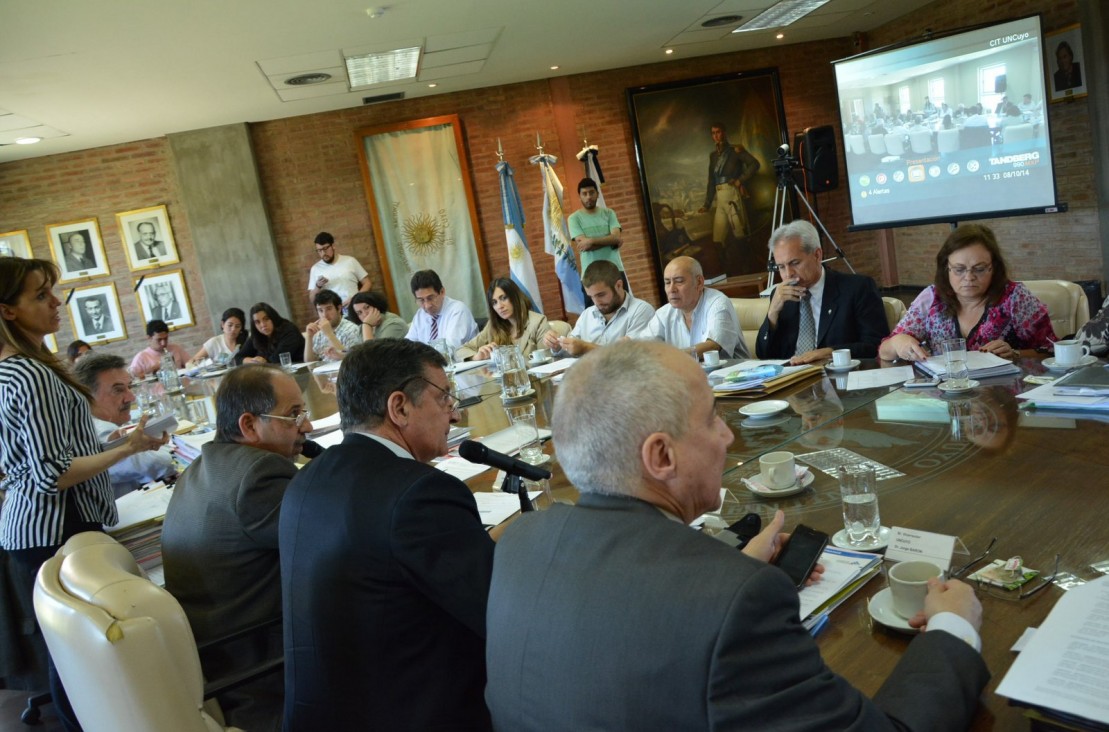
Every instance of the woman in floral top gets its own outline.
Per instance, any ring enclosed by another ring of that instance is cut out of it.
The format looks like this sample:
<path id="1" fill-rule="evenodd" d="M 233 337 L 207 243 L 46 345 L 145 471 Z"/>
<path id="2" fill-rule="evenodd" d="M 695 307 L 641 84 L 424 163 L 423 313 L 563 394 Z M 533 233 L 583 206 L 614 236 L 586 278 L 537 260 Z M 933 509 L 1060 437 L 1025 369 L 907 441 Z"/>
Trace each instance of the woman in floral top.
<path id="1" fill-rule="evenodd" d="M 920 294 L 879 349 L 879 357 L 886 360 L 902 359 L 914 361 L 926 359 L 942 340 L 961 337 L 966 339 L 968 349 L 984 351 L 1006 358 L 1015 357 L 1020 349 L 1048 347 L 1055 339 L 1047 309 L 1023 284 L 1009 280 L 1006 266 L 992 230 L 983 225 L 968 224 L 959 227 L 950 235 L 937 254 L 934 284 Z"/>

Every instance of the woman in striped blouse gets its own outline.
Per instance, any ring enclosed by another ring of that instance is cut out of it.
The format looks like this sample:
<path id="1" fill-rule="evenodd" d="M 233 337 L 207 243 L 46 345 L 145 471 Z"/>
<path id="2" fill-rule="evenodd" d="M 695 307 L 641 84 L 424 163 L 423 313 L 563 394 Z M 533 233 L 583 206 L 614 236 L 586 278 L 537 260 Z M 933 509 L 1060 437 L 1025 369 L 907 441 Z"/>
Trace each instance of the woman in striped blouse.
<path id="1" fill-rule="evenodd" d="M 142 451 L 159 447 L 167 438 L 152 439 L 144 435 L 145 417 L 123 444 L 103 452 L 94 425 L 87 391 L 45 346 L 44 337 L 60 328 L 60 303 L 52 289 L 58 278 L 57 266 L 47 260 L 0 258 L 0 470 L 3 501 L 0 505 L 0 546 L 10 554 L 18 580 L 32 588 L 38 568 L 71 536 L 82 531 L 99 530 L 118 521 L 107 469 L 118 461 Z"/>

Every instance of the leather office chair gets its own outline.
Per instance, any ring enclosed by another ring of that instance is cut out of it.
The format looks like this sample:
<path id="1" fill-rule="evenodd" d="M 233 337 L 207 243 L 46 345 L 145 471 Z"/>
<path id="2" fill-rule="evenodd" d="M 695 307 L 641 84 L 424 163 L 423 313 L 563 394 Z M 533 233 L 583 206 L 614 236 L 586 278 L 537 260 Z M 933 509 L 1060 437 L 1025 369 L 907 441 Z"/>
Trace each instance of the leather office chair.
<path id="1" fill-rule="evenodd" d="M 885 139 L 884 135 L 878 134 L 873 134 L 868 136 L 868 143 L 872 153 L 878 155 L 886 155 L 886 150 Z"/>
<path id="2" fill-rule="evenodd" d="M 845 141 L 848 151 L 857 155 L 862 155 L 866 154 L 866 150 L 864 136 L 860 134 L 849 134 L 845 136 Z"/>
<path id="3" fill-rule="evenodd" d="M 919 154 L 926 154 L 932 152 L 932 136 L 930 131 L 923 130 L 921 131 L 915 131 L 910 133 L 910 145 L 913 152 Z"/>
<path id="4" fill-rule="evenodd" d="M 891 331 L 897 324 L 908 308 L 900 299 L 882 296 L 882 299 L 888 326 Z"/>
<path id="5" fill-rule="evenodd" d="M 755 358 L 758 332 L 764 321 L 769 308 L 770 298 L 730 298 L 736 313 L 740 326 L 741 332 L 751 357 Z"/>
<path id="6" fill-rule="evenodd" d="M 901 156 L 904 152 L 905 135 L 901 133 L 890 133 L 885 136 L 885 145 L 888 156 Z"/>
<path id="7" fill-rule="evenodd" d="M 955 152 L 959 150 L 960 138 L 960 131 L 957 129 L 944 129 L 937 132 L 937 144 L 938 150 L 941 154 Z"/>
<path id="8" fill-rule="evenodd" d="M 1034 295 L 1046 305 L 1056 337 L 1063 338 L 1073 334 L 1090 319 L 1088 300 L 1084 290 L 1075 283 L 1063 280 L 1033 280 L 1022 282 Z"/>
<path id="9" fill-rule="evenodd" d="M 204 684 L 194 636 L 181 606 L 170 594 L 146 578 L 127 549 L 105 534 L 89 531 L 72 537 L 40 570 L 34 593 L 35 611 L 49 649 L 76 714 L 86 732 L 224 732 L 237 728 L 224 728 L 217 704 L 204 702 Z"/>

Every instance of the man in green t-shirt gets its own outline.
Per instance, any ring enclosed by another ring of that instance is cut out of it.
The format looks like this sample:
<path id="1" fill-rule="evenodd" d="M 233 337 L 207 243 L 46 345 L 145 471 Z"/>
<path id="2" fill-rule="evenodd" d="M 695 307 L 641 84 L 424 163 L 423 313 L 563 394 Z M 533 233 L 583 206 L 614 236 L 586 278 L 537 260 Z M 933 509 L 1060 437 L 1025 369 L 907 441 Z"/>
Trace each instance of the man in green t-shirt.
<path id="1" fill-rule="evenodd" d="M 620 271 L 626 290 L 628 285 L 622 261 L 618 251 L 622 243 L 621 228 L 616 216 L 612 210 L 598 204 L 599 192 L 596 182 L 587 176 L 578 183 L 578 192 L 583 208 L 572 213 L 568 219 L 568 229 L 575 248 L 581 255 L 581 271 L 584 272 L 593 261 L 604 260 L 612 262 Z"/>

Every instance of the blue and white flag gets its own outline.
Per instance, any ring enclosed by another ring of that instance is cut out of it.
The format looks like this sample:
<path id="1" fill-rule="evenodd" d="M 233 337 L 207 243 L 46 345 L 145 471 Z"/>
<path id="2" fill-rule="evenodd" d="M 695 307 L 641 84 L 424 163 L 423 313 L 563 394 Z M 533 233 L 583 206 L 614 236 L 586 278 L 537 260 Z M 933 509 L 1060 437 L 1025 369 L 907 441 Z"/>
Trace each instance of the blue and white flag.
<path id="1" fill-rule="evenodd" d="M 510 278 L 525 294 L 539 313 L 543 312 L 538 283 L 533 261 L 526 241 L 523 236 L 525 217 L 519 198 L 518 188 L 515 182 L 513 169 L 507 162 L 501 161 L 496 165 L 500 178 L 501 198 L 510 270 Z"/>
<path id="2" fill-rule="evenodd" d="M 563 212 L 563 188 L 552 167 L 557 160 L 555 156 L 544 154 L 531 157 L 528 162 L 540 165 L 545 193 L 543 211 L 545 251 L 555 258 L 555 270 L 560 280 L 564 309 L 569 313 L 582 313 L 585 308 L 581 280 Z"/>

